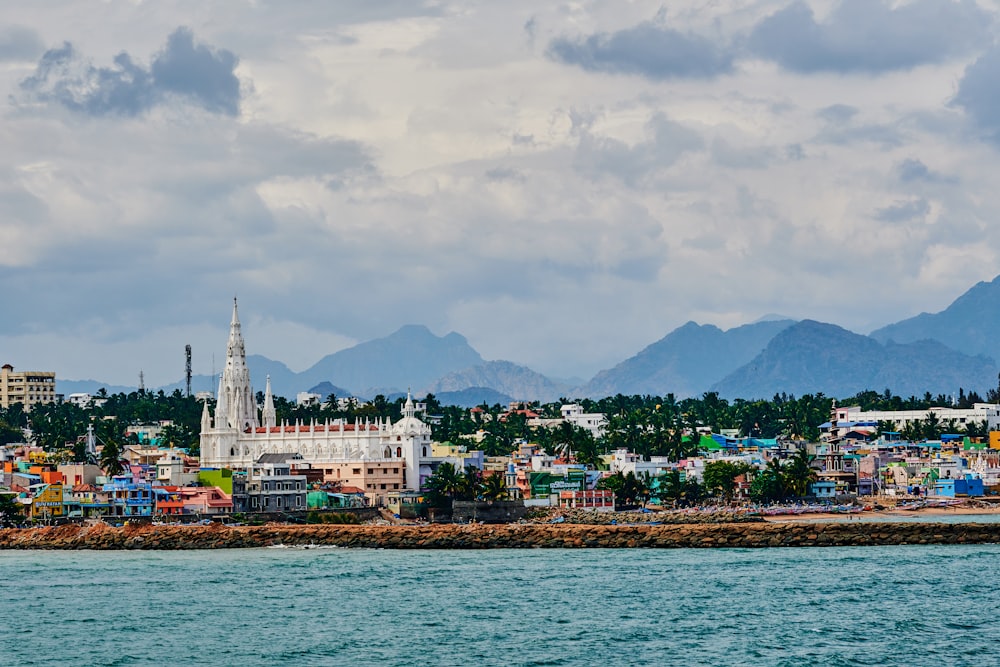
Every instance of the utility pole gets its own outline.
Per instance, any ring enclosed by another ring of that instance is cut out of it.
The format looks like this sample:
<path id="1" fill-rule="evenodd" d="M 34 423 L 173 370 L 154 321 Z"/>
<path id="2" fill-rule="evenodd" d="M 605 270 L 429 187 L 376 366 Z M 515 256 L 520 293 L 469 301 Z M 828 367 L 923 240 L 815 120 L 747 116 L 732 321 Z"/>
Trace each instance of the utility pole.
<path id="1" fill-rule="evenodd" d="M 139 375 L 139 387 L 138 389 L 140 394 L 145 392 L 144 379 L 144 375 L 142 370 L 140 370 Z"/>

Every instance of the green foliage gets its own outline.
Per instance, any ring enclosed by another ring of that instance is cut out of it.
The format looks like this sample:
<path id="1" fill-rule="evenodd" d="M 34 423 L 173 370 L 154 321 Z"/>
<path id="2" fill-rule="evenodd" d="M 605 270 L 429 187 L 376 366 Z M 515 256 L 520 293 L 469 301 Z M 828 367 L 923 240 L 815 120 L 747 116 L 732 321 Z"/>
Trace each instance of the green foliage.
<path id="1" fill-rule="evenodd" d="M 13 525 L 19 523 L 23 518 L 22 505 L 17 502 L 13 494 L 4 493 L 0 493 L 0 527 Z"/>
<path id="2" fill-rule="evenodd" d="M 450 509 L 453 500 L 480 500 L 491 501 L 507 498 L 507 489 L 504 475 L 496 473 L 486 477 L 477 469 L 471 466 L 464 471 L 458 470 L 453 464 L 446 462 L 441 464 L 425 482 L 425 497 L 431 506 L 440 509 Z"/>
<path id="3" fill-rule="evenodd" d="M 685 507 L 697 504 L 706 497 L 706 490 L 696 479 L 687 477 L 677 468 L 664 473 L 657 478 L 657 496 L 662 504 L 670 503 L 677 507 Z"/>
<path id="4" fill-rule="evenodd" d="M 709 496 L 720 497 L 729 502 L 733 500 L 736 488 L 736 479 L 740 476 L 748 473 L 753 469 L 750 465 L 740 462 L 718 461 L 706 464 L 703 475 L 704 492 Z"/>
<path id="5" fill-rule="evenodd" d="M 335 512 L 324 512 L 312 511 L 307 514 L 306 523 L 313 524 L 339 524 L 356 525 L 361 523 L 360 519 L 356 514 L 344 512 L 345 513 Z"/>
<path id="6" fill-rule="evenodd" d="M 788 461 L 782 469 L 784 477 L 784 487 L 794 496 L 803 497 L 809 494 L 809 485 L 817 479 L 817 473 L 811 466 L 813 457 L 809 456 L 805 449 L 799 449 Z"/>
<path id="7" fill-rule="evenodd" d="M 109 476 L 113 476 L 120 475 L 124 470 L 124 466 L 121 459 L 121 449 L 116 441 L 112 440 L 105 443 L 99 457 L 99 464 L 104 471 Z"/>
<path id="8" fill-rule="evenodd" d="M 610 490 L 615 493 L 616 505 L 633 505 L 646 502 L 649 498 L 649 488 L 645 480 L 637 477 L 631 472 L 624 474 L 618 472 L 614 474 L 604 478 L 598 483 L 597 488 Z"/>

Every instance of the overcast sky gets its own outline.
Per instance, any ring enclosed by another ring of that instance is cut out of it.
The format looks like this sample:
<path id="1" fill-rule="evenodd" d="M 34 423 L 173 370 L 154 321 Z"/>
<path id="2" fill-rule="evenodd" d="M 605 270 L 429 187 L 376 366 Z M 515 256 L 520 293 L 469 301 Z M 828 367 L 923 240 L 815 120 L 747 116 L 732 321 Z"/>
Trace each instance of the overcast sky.
<path id="1" fill-rule="evenodd" d="M 413 323 L 462 334 L 488 359 L 508 359 L 557 376 L 588 376 L 625 358 L 688 320 L 732 327 L 771 313 L 832 322 L 862 333 L 919 312 L 940 310 L 972 284 L 1000 274 L 1000 55 L 997 2 L 966 0 L 754 0 L 422 2 L 414 1 L 64 2 L 0 4 L 0 360 L 25 370 L 55 370 L 60 378 L 135 384 L 141 368 L 150 387 L 182 378 L 184 344 L 193 344 L 196 373 L 221 365 L 233 294 L 239 297 L 249 353 L 265 354 L 301 371 L 326 354 Z"/>

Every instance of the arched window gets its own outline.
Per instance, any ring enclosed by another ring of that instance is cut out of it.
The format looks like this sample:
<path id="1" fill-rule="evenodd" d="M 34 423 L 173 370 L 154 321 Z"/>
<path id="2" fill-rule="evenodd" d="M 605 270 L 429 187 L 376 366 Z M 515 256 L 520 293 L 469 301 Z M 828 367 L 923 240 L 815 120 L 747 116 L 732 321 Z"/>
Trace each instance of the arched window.
<path id="1" fill-rule="evenodd" d="M 391 449 L 387 447 L 385 450 L 384 455 L 385 458 L 391 458 Z"/>
<path id="2" fill-rule="evenodd" d="M 236 449 L 232 448 L 230 450 L 230 456 L 235 456 L 235 450 Z"/>
<path id="3" fill-rule="evenodd" d="M 422 456 L 425 457 L 427 456 L 427 450 L 426 446 L 424 447 L 422 447 Z"/>
<path id="4" fill-rule="evenodd" d="M 396 456 L 397 458 L 401 458 L 402 456 L 402 451 L 401 447 L 397 447 L 396 452 Z"/>

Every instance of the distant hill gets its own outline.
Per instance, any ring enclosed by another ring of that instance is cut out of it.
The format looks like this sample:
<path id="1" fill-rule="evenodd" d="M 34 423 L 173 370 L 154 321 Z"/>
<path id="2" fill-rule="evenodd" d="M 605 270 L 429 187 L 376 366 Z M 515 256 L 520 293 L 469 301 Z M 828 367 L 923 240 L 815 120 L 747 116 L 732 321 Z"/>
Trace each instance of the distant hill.
<path id="1" fill-rule="evenodd" d="M 835 325 L 806 320 L 785 329 L 773 338 L 764 350 L 751 361 L 712 386 L 712 390 L 727 398 L 769 398 L 780 392 L 798 395 L 821 392 L 828 396 L 845 397 L 867 389 L 881 391 L 888 388 L 894 393 L 904 396 L 932 393 L 957 394 L 959 387 L 983 393 L 996 382 L 997 368 L 993 360 L 982 356 L 971 356 L 950 349 L 935 341 L 883 345 L 873 338 L 854 333 Z"/>
<path id="2" fill-rule="evenodd" d="M 516 400 L 540 401 L 547 402 L 555 401 L 568 390 L 567 386 L 558 384 L 543 375 L 523 366 L 507 361 L 490 361 L 485 363 L 448 374 L 432 383 L 427 390 L 438 396 L 444 393 L 456 392 L 471 388 L 489 388 L 500 394 L 512 397 Z"/>
<path id="3" fill-rule="evenodd" d="M 310 393 L 319 394 L 324 402 L 332 393 L 338 398 L 348 398 L 352 396 L 350 392 L 344 388 L 338 387 L 326 381 L 325 381 L 306 390 Z"/>
<path id="4" fill-rule="evenodd" d="M 989 282 L 979 282 L 959 297 L 944 310 L 934 314 L 925 313 L 909 318 L 874 331 L 870 335 L 881 342 L 895 341 L 899 344 L 928 339 L 936 340 L 953 349 L 969 354 L 981 354 L 1000 360 L 1000 275 Z"/>
<path id="5" fill-rule="evenodd" d="M 773 337 L 793 324 L 792 320 L 768 320 L 723 331 L 714 325 L 700 325 L 694 322 L 689 322 L 612 368 L 599 373 L 583 387 L 573 391 L 573 395 L 598 398 L 619 394 L 641 394 L 662 395 L 673 392 L 678 398 L 698 395 L 761 352 Z"/>
<path id="6" fill-rule="evenodd" d="M 510 396 L 487 387 L 470 387 L 459 391 L 433 392 L 435 396 L 442 405 L 453 405 L 471 408 L 483 404 L 492 405 L 496 404 L 507 405 L 515 399 Z"/>
<path id="7" fill-rule="evenodd" d="M 382 394 L 388 389 L 404 392 L 409 388 L 422 387 L 449 373 L 483 363 L 482 357 L 471 347 L 463 336 L 453 332 L 441 337 L 434 335 L 426 326 L 408 325 L 386 337 L 365 342 L 327 356 L 308 369 L 299 374 L 295 381 L 301 386 L 310 387 L 326 381 L 348 389 L 356 395 L 368 396 L 370 388 L 380 388 Z"/>

